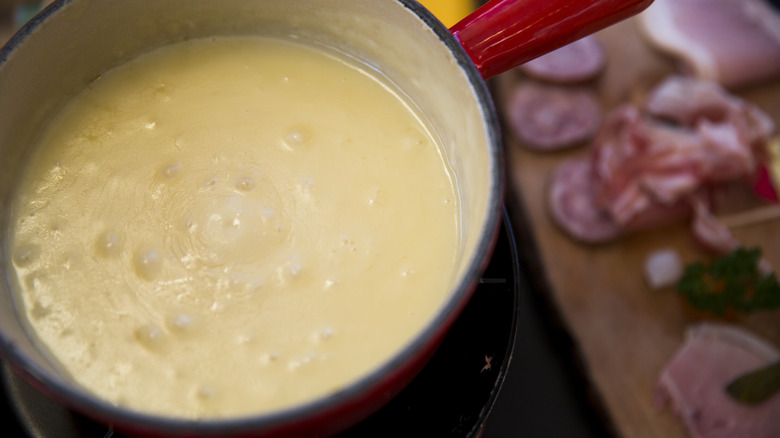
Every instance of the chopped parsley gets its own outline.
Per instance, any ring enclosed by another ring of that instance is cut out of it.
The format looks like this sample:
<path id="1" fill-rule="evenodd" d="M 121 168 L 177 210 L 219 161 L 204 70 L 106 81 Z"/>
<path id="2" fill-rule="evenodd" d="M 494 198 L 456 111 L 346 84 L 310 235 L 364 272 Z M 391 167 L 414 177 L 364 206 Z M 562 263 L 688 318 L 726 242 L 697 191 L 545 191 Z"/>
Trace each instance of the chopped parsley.
<path id="1" fill-rule="evenodd" d="M 760 248 L 740 248 L 731 253 L 717 258 L 708 264 L 698 262 L 688 265 L 677 285 L 677 291 L 694 309 L 723 317 L 733 312 L 744 313 L 780 308 L 780 285 L 774 273 L 762 273 L 759 268 L 762 252 Z"/>

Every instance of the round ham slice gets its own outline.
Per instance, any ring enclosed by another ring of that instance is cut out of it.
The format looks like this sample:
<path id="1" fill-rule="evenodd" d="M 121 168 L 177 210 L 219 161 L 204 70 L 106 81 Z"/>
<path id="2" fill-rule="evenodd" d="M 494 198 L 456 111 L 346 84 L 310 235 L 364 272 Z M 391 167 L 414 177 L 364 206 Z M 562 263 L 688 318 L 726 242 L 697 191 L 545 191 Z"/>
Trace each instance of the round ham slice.
<path id="1" fill-rule="evenodd" d="M 506 111 L 510 130 L 525 147 L 539 151 L 552 151 L 574 146 L 590 140 L 598 130 L 602 120 L 602 110 L 595 93 L 591 90 L 583 88 L 573 88 L 545 85 L 528 81 L 518 86 L 513 92 L 508 101 Z"/>
<path id="2" fill-rule="evenodd" d="M 590 80 L 597 76 L 604 68 L 606 59 L 604 49 L 596 36 L 590 35 L 528 62 L 519 67 L 528 75 L 534 78 L 555 83 L 566 84 Z"/>
<path id="3" fill-rule="evenodd" d="M 596 191 L 591 162 L 588 158 L 580 158 L 563 162 L 553 174 L 548 193 L 548 207 L 553 218 L 560 227 L 576 240 L 587 243 L 603 243 L 618 237 L 621 231 L 606 211 L 600 209 L 596 200 Z"/>
<path id="4" fill-rule="evenodd" d="M 775 347 L 742 327 L 726 324 L 703 323 L 688 328 L 685 341 L 660 375 L 656 392 L 656 399 L 660 407 L 670 403 L 673 410 L 685 424 L 691 437 L 704 438 L 728 438 L 733 437 L 776 438 L 780 429 L 780 395 L 776 394 L 759 405 L 753 406 L 744 405 L 730 398 L 725 391 L 727 384 L 737 377 L 780 359 L 780 354 Z"/>
<path id="5" fill-rule="evenodd" d="M 618 223 L 608 209 L 604 208 L 599 199 L 599 183 L 595 176 L 592 157 L 570 159 L 561 163 L 552 175 L 547 194 L 548 209 L 552 217 L 559 227 L 577 241 L 592 244 L 603 244 L 622 236 L 641 230 L 663 226 L 690 216 L 690 205 L 684 201 L 668 205 L 656 203 L 645 206 L 642 213 L 627 223 Z"/>

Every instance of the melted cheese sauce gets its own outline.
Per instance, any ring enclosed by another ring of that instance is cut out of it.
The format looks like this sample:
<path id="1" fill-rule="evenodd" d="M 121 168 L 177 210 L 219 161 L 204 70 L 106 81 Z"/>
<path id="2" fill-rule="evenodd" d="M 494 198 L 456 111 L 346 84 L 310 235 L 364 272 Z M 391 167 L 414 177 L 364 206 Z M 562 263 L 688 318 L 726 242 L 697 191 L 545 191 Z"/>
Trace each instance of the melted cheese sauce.
<path id="1" fill-rule="evenodd" d="M 300 45 L 271 39 L 221 38 L 185 42 L 157 49 L 103 75 L 75 98 L 44 132 L 21 182 L 13 207 L 10 251 L 19 304 L 32 330 L 59 365 L 79 384 L 107 400 L 140 411 L 190 418 L 237 416 L 279 409 L 336 392 L 389 359 L 424 327 L 449 295 L 459 243 L 459 203 L 450 172 L 436 141 L 420 118 L 388 85 L 350 62 Z"/>

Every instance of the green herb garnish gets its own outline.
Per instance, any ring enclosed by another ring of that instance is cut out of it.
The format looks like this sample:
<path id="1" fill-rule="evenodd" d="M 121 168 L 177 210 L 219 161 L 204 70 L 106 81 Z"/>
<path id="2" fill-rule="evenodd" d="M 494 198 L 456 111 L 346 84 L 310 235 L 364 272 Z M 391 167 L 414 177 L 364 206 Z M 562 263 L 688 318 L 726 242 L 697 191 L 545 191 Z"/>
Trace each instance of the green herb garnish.
<path id="1" fill-rule="evenodd" d="M 694 309 L 711 313 L 717 316 L 724 316 L 731 312 L 745 313 L 780 308 L 780 286 L 774 273 L 764 274 L 758 269 L 762 253 L 760 248 L 739 248 L 733 252 L 718 258 L 707 264 L 697 262 L 687 266 L 682 277 L 677 284 L 677 290 Z"/>

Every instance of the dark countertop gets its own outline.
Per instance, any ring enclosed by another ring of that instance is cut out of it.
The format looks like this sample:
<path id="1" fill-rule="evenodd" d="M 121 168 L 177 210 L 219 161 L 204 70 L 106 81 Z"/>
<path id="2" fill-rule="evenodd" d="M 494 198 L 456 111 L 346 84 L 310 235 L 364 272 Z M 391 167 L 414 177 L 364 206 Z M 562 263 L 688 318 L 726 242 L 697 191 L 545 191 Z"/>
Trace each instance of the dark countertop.
<path id="1" fill-rule="evenodd" d="M 511 221 L 519 259 L 520 306 L 512 358 L 506 376 L 491 413 L 486 421 L 481 438 L 548 437 L 589 438 L 604 437 L 611 438 L 616 435 L 600 399 L 584 372 L 576 345 L 562 321 L 546 290 L 547 286 L 544 270 L 539 261 L 536 240 L 529 225 L 525 207 L 516 193 L 509 187 L 507 197 L 507 211 Z"/>
<path id="2" fill-rule="evenodd" d="M 571 341 L 566 334 L 549 319 L 542 297 L 529 290 L 521 290 L 521 305 L 513 357 L 493 410 L 487 419 L 481 438 L 538 437 L 592 438 L 613 436 L 598 410 L 593 404 L 587 383 L 578 372 L 569 348 Z"/>

